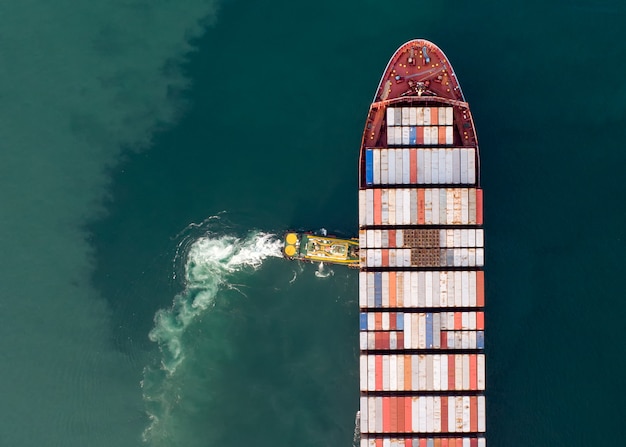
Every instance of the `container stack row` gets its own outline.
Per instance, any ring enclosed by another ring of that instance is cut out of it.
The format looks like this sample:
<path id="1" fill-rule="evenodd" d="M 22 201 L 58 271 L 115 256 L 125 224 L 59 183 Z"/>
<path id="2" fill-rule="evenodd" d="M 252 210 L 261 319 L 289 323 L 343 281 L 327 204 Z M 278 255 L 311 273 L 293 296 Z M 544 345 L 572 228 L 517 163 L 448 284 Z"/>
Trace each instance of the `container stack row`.
<path id="1" fill-rule="evenodd" d="M 456 229 L 400 229 L 371 229 L 367 230 L 363 229 L 359 231 L 359 246 L 362 248 L 432 248 L 436 247 L 443 248 L 482 248 L 484 244 L 484 233 L 483 229 L 468 228 Z"/>
<path id="2" fill-rule="evenodd" d="M 399 127 L 391 127 L 387 128 L 387 145 L 396 147 L 399 146 L 432 145 L 454 145 L 454 134 L 452 126 L 401 126 Z"/>
<path id="3" fill-rule="evenodd" d="M 375 396 L 361 397 L 361 432 L 370 434 L 389 433 L 472 433 L 484 432 L 485 400 L 484 396 L 452 395 L 443 396 Z"/>
<path id="4" fill-rule="evenodd" d="M 433 184 L 445 184 L 449 185 L 460 184 L 474 185 L 476 181 L 476 152 L 474 148 L 406 148 L 402 149 L 384 148 L 366 149 L 366 184 L 371 185 Z"/>
<path id="5" fill-rule="evenodd" d="M 389 107 L 386 112 L 386 122 L 387 146 L 454 145 L 453 114 L 453 107 L 434 107 Z"/>
<path id="6" fill-rule="evenodd" d="M 386 119 L 387 127 L 408 126 L 418 126 L 447 125 L 452 126 L 454 122 L 453 112 L 453 108 L 448 106 L 440 107 L 436 106 L 420 107 L 407 106 L 403 107 L 389 107 L 386 111 Z"/>
<path id="7" fill-rule="evenodd" d="M 448 106 L 416 107 L 391 107 L 386 110 L 387 147 L 365 148 L 362 154 L 361 188 L 359 192 L 359 243 L 360 265 L 359 283 L 360 331 L 360 419 L 361 447 L 485 447 L 486 413 L 485 395 L 486 381 L 484 291 L 484 265 L 483 196 L 479 184 L 477 147 L 454 147 L 455 134 L 454 109 Z"/>
<path id="8" fill-rule="evenodd" d="M 383 391 L 444 391 L 485 390 L 485 369 L 484 354 L 405 354 L 377 355 L 361 355 L 360 362 L 361 375 L 360 386 L 360 391 L 376 391 L 382 388 Z"/>
<path id="9" fill-rule="evenodd" d="M 382 309 L 395 310 L 440 308 L 444 311 L 451 310 L 445 308 L 482 308 L 484 304 L 484 272 L 460 270 L 454 271 L 396 271 L 361 271 L 359 278 L 359 305 L 363 312 Z"/>
<path id="10" fill-rule="evenodd" d="M 434 225 L 482 225 L 482 190 L 475 188 L 368 188 L 359 191 L 359 222 L 362 230 L 365 226 Z"/>
<path id="11" fill-rule="evenodd" d="M 361 439 L 360 447 L 486 447 L 486 441 L 483 436 L 471 437 L 453 437 L 421 438 L 385 437 L 376 437 L 362 436 Z"/>

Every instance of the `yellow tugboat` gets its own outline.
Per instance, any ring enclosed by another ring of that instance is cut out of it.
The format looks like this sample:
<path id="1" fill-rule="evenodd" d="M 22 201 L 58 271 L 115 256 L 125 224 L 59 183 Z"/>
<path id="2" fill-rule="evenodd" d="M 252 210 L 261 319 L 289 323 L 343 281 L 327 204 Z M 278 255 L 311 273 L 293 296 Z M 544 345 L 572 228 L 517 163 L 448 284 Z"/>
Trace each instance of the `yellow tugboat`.
<path id="1" fill-rule="evenodd" d="M 344 239 L 323 235 L 317 235 L 305 232 L 287 232 L 284 236 L 284 244 L 283 253 L 286 258 L 292 260 L 298 260 L 308 262 L 322 262 L 332 264 L 339 264 L 354 268 L 359 268 L 359 244 L 357 239 Z"/>

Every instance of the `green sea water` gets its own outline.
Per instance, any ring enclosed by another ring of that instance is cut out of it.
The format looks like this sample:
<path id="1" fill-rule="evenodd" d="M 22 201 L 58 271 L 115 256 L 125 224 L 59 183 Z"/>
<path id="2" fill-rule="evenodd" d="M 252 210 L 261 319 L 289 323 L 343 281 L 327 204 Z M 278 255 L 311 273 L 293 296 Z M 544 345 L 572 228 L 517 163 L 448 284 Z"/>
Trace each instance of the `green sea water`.
<path id="1" fill-rule="evenodd" d="M 77 2 L 32 0 L 0 6 L 0 227 L 3 240 L 0 274 L 0 446 L 351 446 L 358 403 L 357 273 L 340 267 L 303 266 L 280 259 L 276 235 L 289 228 L 318 229 L 349 236 L 357 231 L 357 151 L 367 109 L 388 58 L 403 41 L 422 36 L 437 43 L 451 60 L 473 112 L 480 141 L 487 251 L 487 442 L 493 446 L 574 446 L 619 445 L 619 428 L 626 415 L 623 278 L 626 218 L 623 181 L 626 89 L 623 82 L 626 8 L 621 2 L 404 2 L 258 2 L 227 0 Z"/>

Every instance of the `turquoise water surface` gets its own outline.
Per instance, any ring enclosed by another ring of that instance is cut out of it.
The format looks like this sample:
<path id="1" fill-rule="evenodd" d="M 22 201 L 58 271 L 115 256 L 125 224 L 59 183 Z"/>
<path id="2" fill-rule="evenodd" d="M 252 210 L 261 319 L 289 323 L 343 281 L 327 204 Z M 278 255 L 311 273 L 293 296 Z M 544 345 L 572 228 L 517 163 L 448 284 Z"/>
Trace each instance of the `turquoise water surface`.
<path id="1" fill-rule="evenodd" d="M 353 235 L 357 226 L 357 159 L 363 123 L 380 75 L 393 51 L 406 40 L 420 36 L 436 42 L 450 58 L 474 114 L 480 142 L 487 239 L 488 444 L 494 446 L 616 446 L 617 430 L 626 418 L 623 341 L 626 213 L 623 152 L 626 88 L 623 84 L 626 8 L 621 2 L 405 2 L 254 2 L 242 0 L 80 2 L 30 0 L 0 7 L 0 136 L 0 183 L 3 250 L 0 284 L 0 446 L 351 446 L 358 400 L 357 275 L 346 268 L 292 264 L 280 258 L 278 238 L 283 230 L 327 228 L 332 234 Z"/>

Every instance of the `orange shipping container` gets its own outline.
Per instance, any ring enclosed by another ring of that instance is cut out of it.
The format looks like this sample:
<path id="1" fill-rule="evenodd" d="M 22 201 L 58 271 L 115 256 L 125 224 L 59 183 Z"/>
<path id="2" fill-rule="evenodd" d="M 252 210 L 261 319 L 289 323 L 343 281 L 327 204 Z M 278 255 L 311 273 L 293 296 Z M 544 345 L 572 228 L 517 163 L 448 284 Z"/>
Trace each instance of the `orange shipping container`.
<path id="1" fill-rule="evenodd" d="M 484 307 L 484 271 L 477 271 L 476 274 L 476 278 L 477 282 L 476 287 L 476 303 L 477 307 Z"/>
<path id="2" fill-rule="evenodd" d="M 397 304 L 396 301 L 396 273 L 395 271 L 391 271 L 390 273 L 389 271 L 389 303 L 390 307 L 395 308 Z M 394 323 L 394 328 L 396 327 L 395 324 L 395 320 Z"/>
<path id="3" fill-rule="evenodd" d="M 435 125 L 439 124 L 439 108 L 437 107 L 432 107 L 430 108 L 431 116 L 431 125 Z"/>
<path id="4" fill-rule="evenodd" d="M 483 221 L 483 193 L 482 189 L 477 189 L 476 192 L 476 222 L 478 225 L 482 225 Z"/>
<path id="5" fill-rule="evenodd" d="M 387 433 L 391 432 L 390 425 L 391 420 L 390 409 L 390 397 L 382 397 L 383 411 L 383 420 L 382 418 L 383 426 L 383 433 Z"/>
<path id="6" fill-rule="evenodd" d="M 484 330 L 484 312 L 477 312 L 476 317 L 476 329 L 479 330 Z"/>
<path id="7" fill-rule="evenodd" d="M 375 189 L 373 190 L 374 198 L 374 224 L 376 224 L 380 225 L 382 222 L 381 212 L 382 208 L 381 203 L 381 190 L 379 189 Z"/>
<path id="8" fill-rule="evenodd" d="M 452 390 L 456 389 L 455 382 L 455 355 L 451 354 L 449 355 L 448 356 L 448 390 Z"/>
<path id="9" fill-rule="evenodd" d="M 404 431 L 408 433 L 412 433 L 412 401 L 411 397 L 405 396 L 404 398 L 403 396 L 404 402 L 405 424 L 405 426 Z"/>
<path id="10" fill-rule="evenodd" d="M 469 359 L 470 361 L 470 390 L 476 390 L 477 388 L 477 357 L 475 354 L 471 354 Z"/>
<path id="11" fill-rule="evenodd" d="M 478 415 L 478 410 L 477 397 L 475 396 L 471 396 L 470 399 L 470 431 L 473 432 L 477 432 L 478 430 L 478 421 L 477 423 Z"/>
<path id="12" fill-rule="evenodd" d="M 382 369 L 383 371 L 382 362 L 382 356 L 376 354 L 375 359 L 375 369 L 376 373 L 375 380 L 375 389 L 378 390 L 383 390 L 383 378 Z"/>
<path id="13" fill-rule="evenodd" d="M 397 403 L 397 398 L 395 397 L 389 397 L 390 405 L 390 417 L 389 432 L 395 433 L 398 432 L 398 426 Z"/>
<path id="14" fill-rule="evenodd" d="M 448 432 L 448 400 L 446 397 L 442 397 L 441 402 L 441 432 L 444 433 Z"/>
<path id="15" fill-rule="evenodd" d="M 441 144 L 445 144 L 446 142 L 446 128 L 445 126 L 441 126 L 439 127 L 438 128 L 438 135 L 439 143 Z"/>
<path id="16" fill-rule="evenodd" d="M 415 149 L 411 149 L 410 152 L 410 183 L 412 184 L 416 184 L 417 182 L 417 150 Z"/>
<path id="17" fill-rule="evenodd" d="M 418 224 L 424 224 L 425 222 L 425 193 L 424 189 L 418 189 L 418 201 L 417 205 L 418 217 Z"/>

